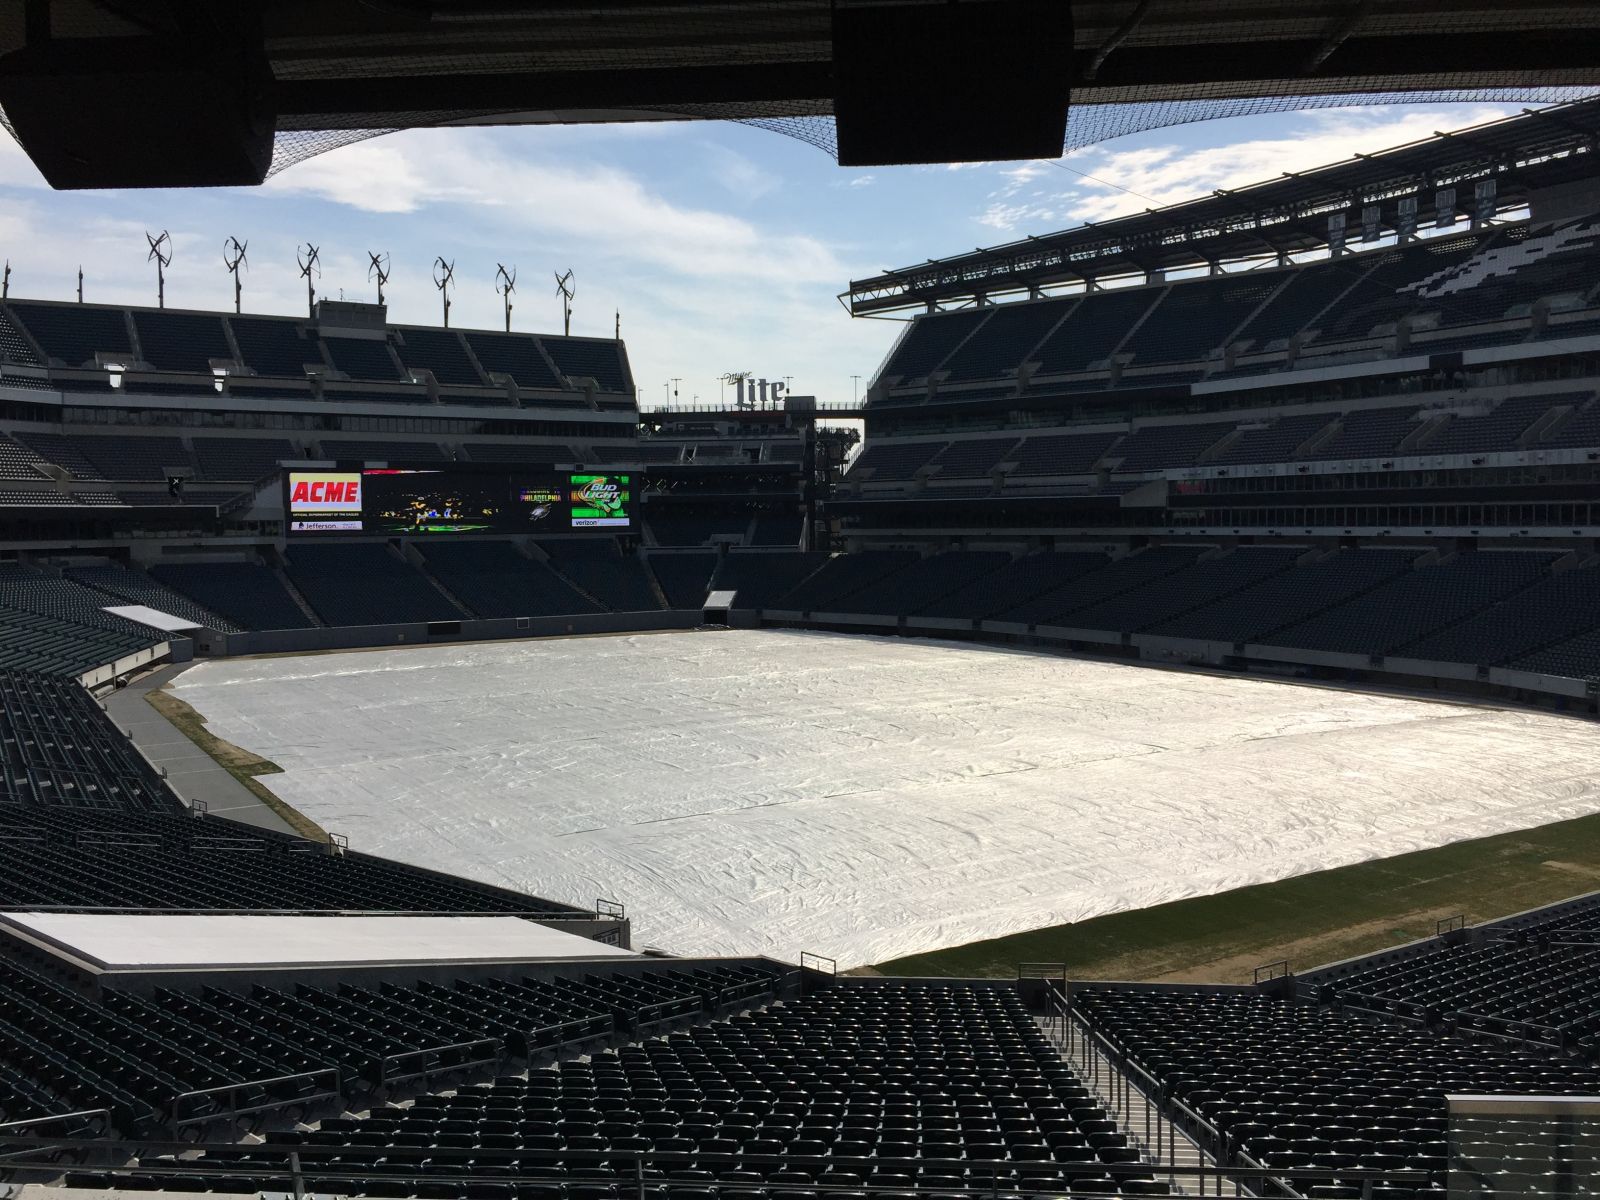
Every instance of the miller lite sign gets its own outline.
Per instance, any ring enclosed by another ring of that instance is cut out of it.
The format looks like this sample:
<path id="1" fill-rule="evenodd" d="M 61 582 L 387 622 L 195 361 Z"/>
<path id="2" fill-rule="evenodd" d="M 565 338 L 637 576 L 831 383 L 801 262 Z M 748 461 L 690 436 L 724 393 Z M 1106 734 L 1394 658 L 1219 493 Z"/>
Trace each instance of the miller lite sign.
<path id="1" fill-rule="evenodd" d="M 736 373 L 728 378 L 736 384 L 735 407 L 742 409 L 752 409 L 769 405 L 776 406 L 780 404 L 788 387 L 783 381 L 770 381 L 766 379 L 757 379 L 744 374 Z"/>

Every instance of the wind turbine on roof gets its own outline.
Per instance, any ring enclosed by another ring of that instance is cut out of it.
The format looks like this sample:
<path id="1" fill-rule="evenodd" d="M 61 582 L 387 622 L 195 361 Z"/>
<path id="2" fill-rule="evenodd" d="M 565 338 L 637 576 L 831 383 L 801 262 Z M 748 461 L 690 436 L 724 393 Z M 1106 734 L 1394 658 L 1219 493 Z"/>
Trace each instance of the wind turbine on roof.
<path id="1" fill-rule="evenodd" d="M 386 252 L 375 252 L 369 251 L 369 270 L 368 275 L 369 281 L 375 279 L 377 283 L 377 302 L 380 306 L 384 304 L 384 294 L 383 289 L 391 274 L 390 255 Z"/>
<path id="2" fill-rule="evenodd" d="M 564 273 L 555 273 L 557 291 L 563 297 L 564 335 L 570 336 L 571 302 L 575 294 L 575 286 L 573 282 L 574 272 L 570 268 Z"/>
<path id="3" fill-rule="evenodd" d="M 297 246 L 297 262 L 302 277 L 306 279 L 308 299 L 308 315 L 315 316 L 315 294 L 313 280 L 313 274 L 320 277 L 320 249 L 308 242 L 303 247 Z"/>
<path id="4" fill-rule="evenodd" d="M 153 235 L 147 231 L 145 235 L 149 246 L 147 261 L 156 261 L 158 276 L 158 307 L 164 308 L 164 272 L 172 258 L 172 245 L 168 232 L 164 230 L 158 235 Z"/>
<path id="5" fill-rule="evenodd" d="M 247 240 L 242 243 L 235 237 L 231 236 L 224 242 L 223 259 L 225 267 L 233 277 L 235 297 L 235 314 L 242 312 L 242 284 L 240 278 L 240 267 L 247 269 Z"/>
<path id="6" fill-rule="evenodd" d="M 497 272 L 495 282 L 495 291 L 503 298 L 505 332 L 511 332 L 511 314 L 514 306 L 511 301 L 511 296 L 515 289 L 516 275 L 515 265 L 509 268 L 497 262 Z"/>
<path id="7" fill-rule="evenodd" d="M 439 256 L 435 259 L 433 275 L 435 286 L 441 292 L 443 324 L 446 329 L 449 325 L 449 313 L 451 306 L 448 290 L 453 284 L 454 261 L 448 262 Z"/>

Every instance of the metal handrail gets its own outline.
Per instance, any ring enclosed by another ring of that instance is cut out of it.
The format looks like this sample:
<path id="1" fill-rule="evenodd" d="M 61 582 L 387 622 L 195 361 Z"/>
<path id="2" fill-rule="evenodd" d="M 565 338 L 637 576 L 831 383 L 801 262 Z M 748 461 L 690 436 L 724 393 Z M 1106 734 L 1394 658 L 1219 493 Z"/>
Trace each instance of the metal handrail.
<path id="1" fill-rule="evenodd" d="M 380 1061 L 380 1082 L 386 1084 L 415 1079 L 426 1079 L 436 1074 L 500 1062 L 502 1055 L 502 1041 L 496 1037 L 422 1048 L 385 1056 Z M 393 1068 L 402 1068 L 411 1061 L 425 1062 L 458 1051 L 468 1054 L 488 1047 L 490 1054 L 474 1059 L 464 1057 L 458 1061 L 427 1066 L 422 1070 L 398 1074 Z"/>
<path id="2" fill-rule="evenodd" d="M 266 1180 L 290 1182 L 296 1194 L 303 1194 L 308 1178 L 327 1185 L 384 1178 L 449 1183 L 482 1181 L 482 1168 L 493 1168 L 496 1183 L 545 1183 L 549 1175 L 520 1175 L 518 1167 L 556 1166 L 565 1168 L 562 1176 L 575 1181 L 585 1178 L 585 1169 L 623 1161 L 633 1168 L 634 1179 L 658 1192 L 680 1188 L 703 1193 L 702 1183 L 670 1179 L 670 1169 L 689 1166 L 806 1167 L 848 1172 L 946 1169 L 968 1186 L 937 1186 L 937 1195 L 993 1196 L 1001 1179 L 1010 1180 L 1021 1170 L 1038 1179 L 1053 1178 L 1064 1182 L 1079 1177 L 1148 1180 L 1153 1168 L 1151 1163 L 1050 1162 L 1024 1163 L 1008 1160 L 817 1157 L 659 1151 L 499 1149 L 384 1145 L 384 1164 L 354 1169 L 339 1160 L 353 1150 L 348 1144 L 262 1142 L 257 1144 L 132 1141 L 112 1139 L 34 1139 L 0 1135 L 0 1145 L 17 1146 L 25 1153 L 96 1152 L 139 1159 L 103 1171 L 136 1177 L 197 1175 L 210 1179 L 240 1179 L 256 1187 Z M 1219 1196 L 1223 1182 L 1273 1184 L 1292 1179 L 1323 1180 L 1329 1172 L 1321 1168 L 1278 1169 L 1255 1166 L 1195 1166 L 1162 1163 L 1160 1171 L 1194 1179 L 1202 1185 L 1213 1182 Z M 1339 1177 L 1355 1182 L 1388 1180 L 1399 1183 L 1425 1183 L 1428 1171 L 1356 1168 L 1340 1168 Z M 860 1193 L 862 1185 L 821 1183 L 787 1185 L 768 1181 L 777 1190 Z M 244 1168 L 230 1165 L 226 1157 L 243 1152 L 255 1159 L 282 1155 L 282 1164 L 253 1162 Z M 431 1169 L 434 1165 L 461 1163 L 460 1173 Z M 172 1161 L 149 1162 L 153 1155 L 174 1155 Z M 323 1170 L 317 1164 L 322 1158 L 334 1160 Z M 413 1158 L 418 1169 L 404 1170 Z"/>
<path id="3" fill-rule="evenodd" d="M 101 1119 L 104 1129 L 109 1130 L 113 1127 L 113 1116 L 108 1108 L 95 1108 L 0 1123 L 0 1145 L 18 1141 L 15 1131 L 48 1124 L 77 1119 Z M 0 1153 L 0 1161 L 8 1162 L 27 1153 L 27 1150 L 8 1150 Z"/>
<path id="4" fill-rule="evenodd" d="M 521 1035 L 526 1054 L 547 1053 L 557 1048 L 568 1044 L 568 1040 L 561 1036 L 564 1031 L 581 1026 L 591 1026 L 600 1021 L 607 1022 L 611 1032 L 615 1032 L 615 1016 L 608 1013 L 598 1013 L 591 1017 L 577 1018 L 556 1024 L 538 1027 L 527 1033 Z M 555 1040 L 547 1042 L 535 1040 L 546 1034 L 556 1034 Z"/>
<path id="5" fill-rule="evenodd" d="M 1278 979 L 1291 977 L 1292 973 L 1288 959 L 1281 959 L 1259 965 L 1253 969 L 1253 982 L 1257 984 Z"/>
<path id="6" fill-rule="evenodd" d="M 673 1020 L 680 1017 L 692 1015 L 703 1008 L 703 1004 L 696 1001 L 695 997 L 682 997 L 676 999 L 653 1002 L 631 1010 L 629 1023 L 636 1030 L 647 1026 Z"/>
<path id="7" fill-rule="evenodd" d="M 15 1130 L 82 1117 L 103 1117 L 109 1124 L 112 1115 L 109 1109 L 103 1108 L 86 1109 L 60 1114 L 55 1114 L 0 1123 L 0 1142 L 11 1140 L 13 1136 L 3 1131 Z"/>
<path id="8" fill-rule="evenodd" d="M 173 1130 L 204 1123 L 224 1116 L 237 1116 L 273 1110 L 295 1104 L 312 1104 L 341 1098 L 340 1074 L 338 1068 L 328 1067 L 300 1073 L 231 1083 L 209 1088 L 186 1091 L 175 1096 L 171 1105 Z M 269 1088 L 298 1081 L 315 1081 L 325 1077 L 332 1082 L 322 1090 L 293 1095 L 267 1103 L 240 1107 L 230 1101 L 241 1090 Z M 182 1113 L 185 1107 L 203 1098 L 218 1095 L 226 1095 L 230 1102 L 225 1111 L 185 1117 Z"/>

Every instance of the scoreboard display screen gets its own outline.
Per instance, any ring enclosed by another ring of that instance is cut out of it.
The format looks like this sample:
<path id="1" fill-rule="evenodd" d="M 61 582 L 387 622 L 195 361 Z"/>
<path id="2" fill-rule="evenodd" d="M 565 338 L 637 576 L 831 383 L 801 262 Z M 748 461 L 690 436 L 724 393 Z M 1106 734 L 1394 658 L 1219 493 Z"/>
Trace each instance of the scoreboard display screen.
<path id="1" fill-rule="evenodd" d="M 570 522 L 573 528 L 627 528 L 631 523 L 631 492 L 629 475 L 616 475 L 573 474 L 570 478 Z"/>
<path id="2" fill-rule="evenodd" d="M 624 532 L 634 527 L 633 477 L 629 474 L 574 473 L 535 468 L 499 468 L 480 470 L 454 467 L 392 467 L 334 471 L 288 471 L 285 477 L 287 526 L 290 534 L 352 533 L 415 536 L 475 534 L 553 534 L 590 531 Z"/>

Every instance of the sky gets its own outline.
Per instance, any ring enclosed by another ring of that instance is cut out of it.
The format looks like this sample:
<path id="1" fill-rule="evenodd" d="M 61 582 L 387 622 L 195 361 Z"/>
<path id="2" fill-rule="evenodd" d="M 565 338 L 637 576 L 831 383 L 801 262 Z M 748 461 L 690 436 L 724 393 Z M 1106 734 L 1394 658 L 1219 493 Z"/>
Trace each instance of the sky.
<path id="1" fill-rule="evenodd" d="M 230 309 L 233 289 L 221 255 L 229 235 L 248 242 L 245 310 L 293 315 L 307 308 L 295 247 L 309 242 L 321 248 L 320 296 L 375 300 L 366 252 L 390 254 L 389 317 L 400 323 L 439 324 L 440 302 L 430 271 L 436 255 L 455 263 L 452 326 L 500 328 L 504 318 L 494 286 L 497 262 L 518 270 L 513 329 L 559 333 L 562 312 L 553 273 L 575 272 L 573 334 L 609 336 L 617 313 L 643 403 L 715 401 L 724 372 L 748 371 L 827 401 L 846 401 L 866 386 L 904 325 L 896 321 L 852 320 L 835 298 L 852 278 L 1236 187 L 1514 113 L 1520 104 L 1438 104 L 1255 115 L 1148 131 L 1073 152 L 1059 160 L 863 170 L 840 168 L 823 151 L 781 134 L 725 122 L 405 131 L 349 146 L 292 166 L 257 189 L 51 192 L 18 146 L 0 132 L 0 255 L 12 264 L 11 296 L 71 300 L 81 263 L 88 301 L 153 304 L 157 285 L 144 234 L 168 229 L 174 247 L 165 290 L 169 307 Z"/>

